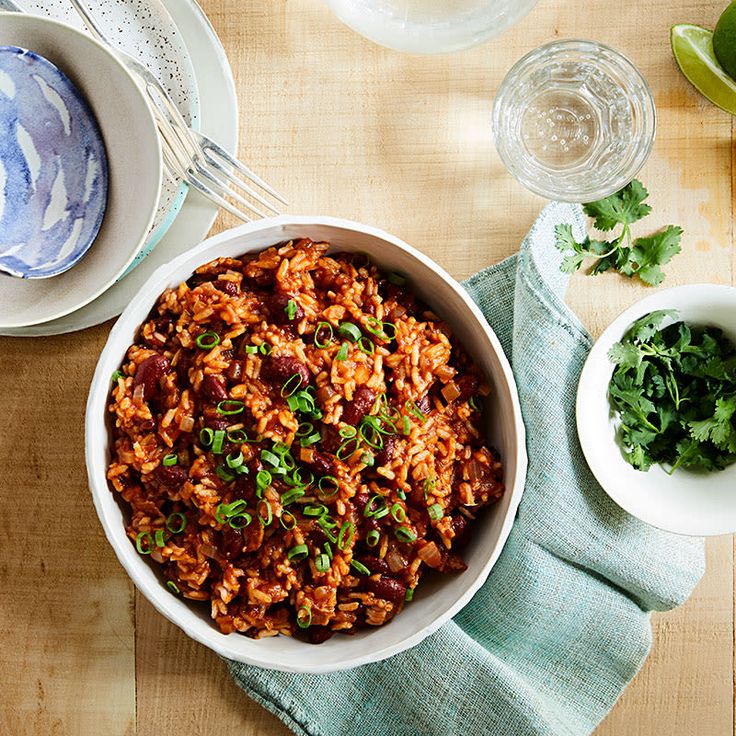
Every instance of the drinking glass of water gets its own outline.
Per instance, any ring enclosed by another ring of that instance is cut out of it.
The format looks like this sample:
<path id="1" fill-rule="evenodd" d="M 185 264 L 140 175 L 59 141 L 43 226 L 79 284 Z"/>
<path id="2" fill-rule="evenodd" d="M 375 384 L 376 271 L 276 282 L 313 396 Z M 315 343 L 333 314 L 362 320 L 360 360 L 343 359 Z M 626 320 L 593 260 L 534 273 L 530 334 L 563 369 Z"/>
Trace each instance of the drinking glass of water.
<path id="1" fill-rule="evenodd" d="M 656 113 L 651 90 L 642 75 L 627 58 L 607 46 L 591 41 L 567 40 L 548 44 L 533 51 L 516 63 L 503 81 L 496 97 L 493 113 L 493 125 L 497 150 L 505 166 L 528 189 L 547 198 L 571 202 L 589 202 L 606 197 L 627 185 L 636 175 L 648 157 L 654 141 L 656 126 Z"/>

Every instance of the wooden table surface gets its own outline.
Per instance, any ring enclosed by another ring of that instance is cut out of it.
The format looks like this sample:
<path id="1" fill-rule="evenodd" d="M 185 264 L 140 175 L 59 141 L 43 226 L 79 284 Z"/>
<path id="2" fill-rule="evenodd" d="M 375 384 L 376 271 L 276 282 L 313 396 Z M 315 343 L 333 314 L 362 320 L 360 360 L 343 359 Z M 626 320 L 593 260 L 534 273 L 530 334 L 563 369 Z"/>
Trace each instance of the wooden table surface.
<path id="1" fill-rule="evenodd" d="M 342 26 L 318 0 L 206 0 L 203 5 L 222 39 L 234 70 L 241 107 L 241 155 L 292 199 L 292 212 L 329 214 L 362 220 L 389 230 L 428 253 L 459 279 L 514 252 L 544 201 L 524 191 L 504 170 L 492 146 L 489 121 L 493 96 L 507 68 L 525 52 L 556 37 L 591 37 L 620 48 L 639 66 L 653 87 L 659 112 L 658 143 L 641 176 L 651 190 L 652 228 L 674 222 L 685 227 L 684 251 L 668 268 L 667 286 L 692 282 L 734 283 L 736 259 L 732 242 L 734 134 L 733 119 L 705 102 L 678 73 L 669 50 L 668 31 L 673 23 L 687 21 L 713 27 L 725 0 L 542 0 L 535 11 L 503 38 L 464 53 L 435 57 L 408 57 L 372 45 Z M 104 734 L 108 736 L 166 736 L 173 733 L 281 736 L 288 730 L 231 684 L 221 660 L 168 623 L 134 590 L 104 538 L 87 491 L 83 453 L 83 414 L 88 384 L 110 323 L 77 334 L 43 339 L 0 339 L 0 366 L 0 734 Z M 651 657 L 597 733 L 601 736 L 726 736 L 734 733 L 734 553 L 732 537 L 709 540 L 707 573 L 690 601 L 677 611 L 652 617 L 655 642 Z M 611 273 L 597 278 L 574 277 L 568 301 L 596 335 L 621 310 L 648 291 Z M 222 217 L 217 231 L 235 223 Z"/>

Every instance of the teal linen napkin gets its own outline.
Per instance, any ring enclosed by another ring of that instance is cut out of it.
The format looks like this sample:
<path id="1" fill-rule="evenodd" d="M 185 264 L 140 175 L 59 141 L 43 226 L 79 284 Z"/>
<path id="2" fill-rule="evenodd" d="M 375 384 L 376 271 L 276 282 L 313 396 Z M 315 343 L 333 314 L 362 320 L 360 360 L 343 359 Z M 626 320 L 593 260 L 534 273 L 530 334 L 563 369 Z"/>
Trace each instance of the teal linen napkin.
<path id="1" fill-rule="evenodd" d="M 685 600 L 704 571 L 703 541 L 670 535 L 639 522 L 615 505 L 592 477 L 580 450 L 575 421 L 575 393 L 580 372 L 592 339 L 562 301 L 568 280 L 559 270 L 560 256 L 552 246 L 556 224 L 569 221 L 580 238 L 586 229 L 583 213 L 577 206 L 554 203 L 545 208 L 524 241 L 520 253 L 471 277 L 464 284 L 498 335 L 513 365 L 528 435 L 529 468 L 524 496 L 510 537 L 486 584 L 460 614 L 417 647 L 383 662 L 329 675 L 291 675 L 229 662 L 230 671 L 238 685 L 300 735 L 319 736 L 477 736 L 535 736 L 588 734 L 603 719 L 646 658 L 651 643 L 650 610 L 668 610 Z"/>

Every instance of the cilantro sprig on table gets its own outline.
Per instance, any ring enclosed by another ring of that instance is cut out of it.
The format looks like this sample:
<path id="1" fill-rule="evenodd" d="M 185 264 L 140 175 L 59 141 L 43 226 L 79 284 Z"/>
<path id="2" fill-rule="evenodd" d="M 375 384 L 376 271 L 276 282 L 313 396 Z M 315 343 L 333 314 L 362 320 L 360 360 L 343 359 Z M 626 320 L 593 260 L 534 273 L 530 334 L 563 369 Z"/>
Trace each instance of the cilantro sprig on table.
<path id="1" fill-rule="evenodd" d="M 634 323 L 621 342 L 615 344 L 609 352 L 609 358 L 616 366 L 609 387 L 609 398 L 620 419 L 619 436 L 627 461 L 637 469 L 646 471 L 654 464 L 662 464 L 671 474 L 678 468 L 696 468 L 710 471 L 722 469 L 736 461 L 736 349 L 718 328 L 691 326 L 677 319 L 679 313 L 669 310 L 652 312 Z"/>
<path id="2" fill-rule="evenodd" d="M 650 196 L 640 181 L 634 180 L 623 189 L 607 198 L 583 205 L 585 213 L 594 220 L 595 227 L 601 232 L 611 232 L 618 226 L 622 226 L 620 233 L 610 241 L 594 240 L 588 236 L 581 242 L 577 242 L 569 224 L 558 225 L 555 229 L 556 247 L 566 255 L 561 265 L 562 272 L 572 273 L 580 269 L 587 258 L 596 260 L 588 272 L 594 275 L 613 269 L 628 277 L 636 276 L 648 285 L 657 286 L 664 280 L 665 274 L 661 267 L 666 264 L 681 251 L 680 243 L 683 230 L 677 226 L 670 225 L 654 235 L 632 239 L 631 225 L 645 217 L 651 212 L 651 207 L 643 202 Z"/>

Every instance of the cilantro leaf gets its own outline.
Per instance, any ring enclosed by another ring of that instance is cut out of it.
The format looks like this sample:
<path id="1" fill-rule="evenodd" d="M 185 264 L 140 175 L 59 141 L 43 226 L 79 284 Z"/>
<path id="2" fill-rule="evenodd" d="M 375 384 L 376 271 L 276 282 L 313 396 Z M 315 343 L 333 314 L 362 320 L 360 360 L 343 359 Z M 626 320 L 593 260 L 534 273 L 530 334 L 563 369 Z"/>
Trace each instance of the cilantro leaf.
<path id="1" fill-rule="evenodd" d="M 716 328 L 695 326 L 679 321 L 675 310 L 659 310 L 646 315 L 632 324 L 620 342 L 613 345 L 608 355 L 615 367 L 609 385 L 609 400 L 620 422 L 617 433 L 624 457 L 635 468 L 646 472 L 653 464 L 663 465 L 670 474 L 681 468 L 696 468 L 708 471 L 721 470 L 736 461 L 736 347 Z"/>
<path id="2" fill-rule="evenodd" d="M 584 211 L 589 217 L 594 218 L 594 224 L 596 228 L 605 232 L 612 230 L 619 224 L 628 225 L 640 220 L 651 212 L 651 206 L 642 203 L 648 198 L 648 192 L 640 181 L 634 180 L 620 191 L 606 198 L 584 205 Z"/>
<path id="3" fill-rule="evenodd" d="M 588 272 L 594 276 L 613 269 L 628 277 L 637 277 L 645 284 L 655 286 L 661 284 L 665 277 L 662 267 L 681 251 L 680 243 L 683 232 L 681 228 L 671 225 L 651 237 L 641 237 L 632 242 L 630 226 L 650 213 L 652 208 L 643 202 L 650 196 L 640 181 L 634 180 L 620 191 L 606 198 L 584 205 L 584 212 L 594 220 L 595 228 L 608 233 L 618 226 L 623 227 L 618 235 L 610 241 L 593 240 L 588 236 L 581 242 L 577 241 L 569 224 L 559 225 L 555 228 L 555 247 L 566 255 L 560 267 L 563 272 L 570 274 L 580 269 L 588 257 L 595 260 Z"/>

